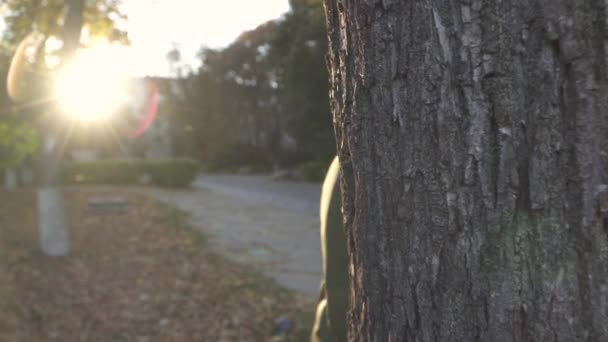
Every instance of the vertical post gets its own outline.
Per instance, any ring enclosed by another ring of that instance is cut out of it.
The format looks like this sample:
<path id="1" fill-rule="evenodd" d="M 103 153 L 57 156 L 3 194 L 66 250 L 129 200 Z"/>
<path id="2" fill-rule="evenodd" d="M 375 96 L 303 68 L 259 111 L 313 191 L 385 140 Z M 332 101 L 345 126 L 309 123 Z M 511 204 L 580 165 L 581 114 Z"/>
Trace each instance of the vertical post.
<path id="1" fill-rule="evenodd" d="M 68 229 L 65 218 L 63 199 L 60 187 L 60 177 L 59 173 L 60 167 L 57 139 L 55 132 L 52 125 L 42 132 L 43 136 L 43 142 L 40 161 L 41 165 L 40 185 L 37 194 L 39 226 L 40 247 L 43 253 L 50 256 L 64 256 L 69 254 L 70 248 L 68 234 Z"/>
<path id="2" fill-rule="evenodd" d="M 41 173 L 40 186 L 38 192 L 38 209 L 40 244 L 41 250 L 48 256 L 64 256 L 69 254 L 70 249 L 67 224 L 66 224 L 62 193 L 60 187 L 61 180 L 60 173 L 61 148 L 59 138 L 59 131 L 56 126 L 51 123 L 42 129 L 43 143 L 41 154 Z M 67 11 L 63 35 L 64 47 L 62 53 L 62 63 L 71 59 L 78 47 L 83 22 L 84 0 L 72 0 L 67 2 Z"/>
<path id="3" fill-rule="evenodd" d="M 5 190 L 10 191 L 14 191 L 17 187 L 17 174 L 15 168 L 11 167 L 6 169 L 5 168 L 4 177 L 4 186 Z"/>
<path id="4" fill-rule="evenodd" d="M 65 21 L 62 40 L 64 44 L 62 54 L 63 59 L 62 63 L 67 59 L 74 55 L 78 48 L 80 41 L 81 32 L 83 24 L 83 19 L 85 0 L 66 0 L 67 10 L 66 19 Z"/>

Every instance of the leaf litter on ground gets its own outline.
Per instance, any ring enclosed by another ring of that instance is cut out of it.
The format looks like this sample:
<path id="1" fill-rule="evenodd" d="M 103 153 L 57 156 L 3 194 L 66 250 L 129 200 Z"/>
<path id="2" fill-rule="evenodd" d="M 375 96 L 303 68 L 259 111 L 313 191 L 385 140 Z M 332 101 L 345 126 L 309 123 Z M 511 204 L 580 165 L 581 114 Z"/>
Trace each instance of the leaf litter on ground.
<path id="1" fill-rule="evenodd" d="M 294 340 L 306 339 L 310 316 L 314 308 L 310 299 L 286 290 L 247 265 L 236 264 L 208 250 L 200 233 L 189 230 L 184 214 L 133 192 L 113 189 L 108 190 L 71 188 L 65 192 L 65 205 L 72 251 L 65 257 L 49 257 L 41 254 L 38 247 L 35 194 L 32 190 L 0 193 L 0 341 L 133 341 L 137 342 L 206 341 L 268 341 L 277 339 L 271 335 L 277 317 L 291 317 L 299 330 Z M 126 198 L 128 206 L 124 213 L 102 214 L 87 209 L 87 199 L 105 196 Z"/>

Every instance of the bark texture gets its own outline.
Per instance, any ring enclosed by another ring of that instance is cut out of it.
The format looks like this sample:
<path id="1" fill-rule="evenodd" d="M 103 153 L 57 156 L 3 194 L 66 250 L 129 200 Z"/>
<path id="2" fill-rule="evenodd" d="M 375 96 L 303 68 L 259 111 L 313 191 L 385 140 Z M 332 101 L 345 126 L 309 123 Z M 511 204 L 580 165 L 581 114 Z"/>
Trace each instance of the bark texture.
<path id="1" fill-rule="evenodd" d="M 590 0 L 325 0 L 330 45 L 328 59 L 331 81 L 331 101 L 342 173 L 343 211 L 347 232 L 351 267 L 352 310 L 349 316 L 350 340 L 361 341 L 608 341 L 608 199 L 607 54 L 607 1 Z"/>

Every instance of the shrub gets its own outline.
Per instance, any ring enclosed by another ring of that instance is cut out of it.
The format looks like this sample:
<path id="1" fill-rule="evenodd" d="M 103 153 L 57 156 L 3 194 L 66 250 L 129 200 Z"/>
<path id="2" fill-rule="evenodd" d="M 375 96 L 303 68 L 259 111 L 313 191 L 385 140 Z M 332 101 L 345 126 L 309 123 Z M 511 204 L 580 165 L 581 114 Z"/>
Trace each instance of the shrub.
<path id="1" fill-rule="evenodd" d="M 299 165 L 298 169 L 304 179 L 305 180 L 311 182 L 319 182 L 323 180 L 328 167 L 329 163 L 318 161 L 311 161 Z"/>
<path id="2" fill-rule="evenodd" d="M 181 159 L 173 160 L 108 160 L 88 162 L 69 162 L 64 165 L 63 174 L 63 179 L 65 183 L 79 184 L 109 184 L 113 185 L 130 184 L 138 184 L 142 176 L 149 178 L 150 183 L 158 186 L 177 187 L 185 187 L 189 186 L 196 176 L 199 170 L 199 164 L 193 160 Z"/>
<path id="3" fill-rule="evenodd" d="M 185 159 L 178 159 L 180 160 L 151 161 L 144 163 L 142 173 L 149 175 L 152 183 L 159 186 L 178 187 L 188 187 L 196 177 L 199 170 L 199 166 L 197 162 Z"/>

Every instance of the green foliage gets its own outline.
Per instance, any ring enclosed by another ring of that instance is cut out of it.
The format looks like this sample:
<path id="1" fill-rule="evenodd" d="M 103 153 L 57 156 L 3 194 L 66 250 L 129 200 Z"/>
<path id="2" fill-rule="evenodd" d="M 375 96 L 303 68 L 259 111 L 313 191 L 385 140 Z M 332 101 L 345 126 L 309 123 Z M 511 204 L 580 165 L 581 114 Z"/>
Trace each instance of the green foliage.
<path id="1" fill-rule="evenodd" d="M 37 117 L 46 109 L 47 101 L 33 104 L 29 103 L 19 106 L 12 104 L 6 93 L 7 86 L 6 81 L 10 62 L 16 46 L 23 38 L 33 32 L 40 33 L 40 43 L 42 47 L 52 37 L 59 39 L 65 35 L 63 28 L 65 0 L 28 1 L 16 0 L 0 0 L 3 12 L 3 19 L 6 26 L 2 33 L 0 48 L 0 85 L 3 89 L 0 93 L 0 169 L 17 165 L 25 159 L 35 153 L 39 145 L 37 132 L 32 122 L 32 117 Z M 84 13 L 84 22 L 92 36 L 103 36 L 112 41 L 127 41 L 126 32 L 117 29 L 117 24 L 126 20 L 125 15 L 119 12 L 120 0 L 95 0 L 87 1 Z M 35 56 L 34 66 L 38 75 L 43 75 L 30 87 L 38 87 L 46 89 L 40 80 L 44 79 L 44 75 L 48 75 L 49 71 L 44 62 L 46 57 L 44 48 L 39 48 Z M 58 50 L 50 53 L 57 54 Z"/>
<path id="2" fill-rule="evenodd" d="M 261 155 L 272 154 L 273 148 L 277 145 L 278 125 L 278 114 L 272 69 L 265 57 L 276 25 L 274 22 L 268 22 L 254 30 L 244 33 L 233 43 L 223 50 L 204 49 L 201 53 L 203 65 L 193 83 L 190 96 L 193 103 L 192 107 L 197 109 L 192 125 L 197 134 L 201 151 L 201 157 L 214 163 L 233 162 L 222 158 L 229 158 L 244 148 L 265 151 Z"/>
<path id="3" fill-rule="evenodd" d="M 47 37 L 62 37 L 62 25 L 66 0 L 25 1 L 21 0 L 5 0 L 0 2 L 4 5 L 4 19 L 6 27 L 3 33 L 3 41 L 15 45 L 31 32 L 38 32 Z M 116 23 L 126 22 L 126 15 L 120 12 L 119 7 L 122 2 L 121 0 L 93 0 L 86 2 L 84 17 L 85 24 L 92 36 L 103 36 L 112 41 L 127 42 L 127 35 L 125 31 L 117 29 Z"/>
<path id="4" fill-rule="evenodd" d="M 36 151 L 39 144 L 39 141 L 37 133 L 31 126 L 23 122 L 3 120 L 5 121 L 0 121 L 0 169 L 5 169 L 11 167 L 17 166 L 26 158 L 31 155 Z"/>
<path id="5" fill-rule="evenodd" d="M 299 170 L 306 181 L 313 182 L 319 182 L 323 180 L 327 171 L 329 163 L 325 162 L 317 161 L 311 161 L 302 164 L 298 166 L 298 170 Z"/>
<path id="6" fill-rule="evenodd" d="M 177 159 L 179 160 L 156 161 L 146 161 L 141 165 L 143 173 L 144 173 L 150 176 L 152 184 L 160 186 L 175 187 L 188 187 L 196 177 L 199 170 L 199 166 L 197 162 L 185 159 Z"/>
<path id="7" fill-rule="evenodd" d="M 278 26 L 272 45 L 269 57 L 278 70 L 278 98 L 282 111 L 282 124 L 284 129 L 297 140 L 302 157 L 306 159 L 330 159 L 334 152 L 335 147 L 329 100 L 328 76 L 325 60 L 325 56 L 327 52 L 327 36 L 322 2 L 317 0 L 290 0 L 292 9 Z"/>
<path id="8" fill-rule="evenodd" d="M 245 32 L 225 49 L 203 49 L 200 53 L 202 66 L 196 75 L 192 76 L 188 92 L 189 111 L 186 115 L 197 139 L 201 159 L 212 164 L 232 164 L 234 155 L 243 156 L 237 162 L 241 164 L 252 164 L 247 158 L 260 158 L 273 164 L 293 165 L 306 160 L 320 160 L 329 159 L 334 155 L 335 146 L 328 96 L 328 78 L 325 63 L 327 42 L 322 2 L 318 0 L 292 0 L 292 10 L 280 19 L 265 23 L 253 30 Z M 257 154 L 247 155 L 243 150 L 257 150 Z M 295 144 L 286 144 L 286 136 L 295 140 Z"/>
<path id="9" fill-rule="evenodd" d="M 6 92 L 6 79 L 10 57 L 7 52 L 0 49 L 0 86 L 5 90 L 0 93 L 0 170 L 20 165 L 19 164 L 25 159 L 31 156 L 36 152 L 39 145 L 39 136 L 33 124 L 27 120 L 27 114 L 32 111 L 28 108 L 20 108 L 11 104 Z"/>
<path id="10" fill-rule="evenodd" d="M 175 187 L 188 187 L 196 177 L 199 170 L 199 166 L 197 162 L 186 159 L 177 159 L 173 160 L 108 160 L 89 162 L 72 162 L 65 164 L 63 172 L 63 178 L 65 183 L 79 184 L 108 184 L 112 185 L 133 184 L 138 184 L 142 178 L 148 178 L 150 183 L 158 186 Z"/>
<path id="11" fill-rule="evenodd" d="M 117 161 L 115 160 L 109 161 L 84 162 L 72 162 L 64 164 L 63 175 L 64 182 L 69 183 L 96 184 L 133 184 L 137 182 L 140 171 L 140 166 L 134 161 Z"/>

